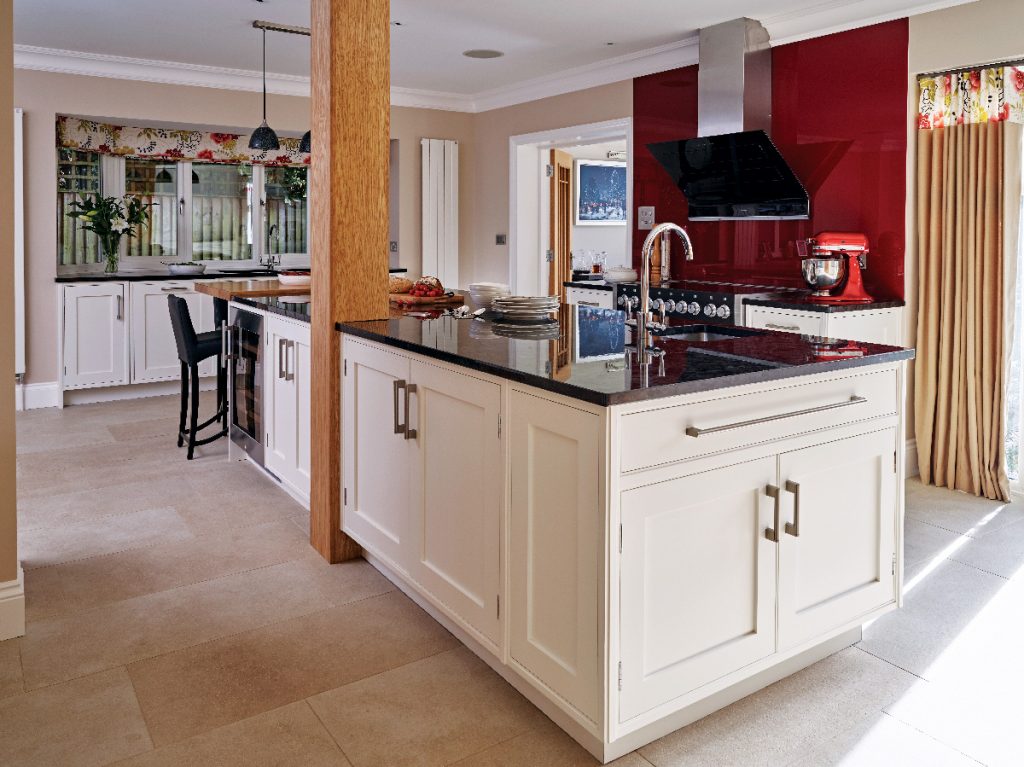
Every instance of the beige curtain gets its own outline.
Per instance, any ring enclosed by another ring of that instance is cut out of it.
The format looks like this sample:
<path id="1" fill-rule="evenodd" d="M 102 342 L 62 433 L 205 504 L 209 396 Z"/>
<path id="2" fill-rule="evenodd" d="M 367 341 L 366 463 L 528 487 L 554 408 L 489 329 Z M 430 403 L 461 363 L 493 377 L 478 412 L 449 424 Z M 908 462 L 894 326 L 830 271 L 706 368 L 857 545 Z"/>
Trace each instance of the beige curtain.
<path id="1" fill-rule="evenodd" d="M 919 130 L 917 154 L 917 206 L 919 301 L 915 397 L 917 444 L 922 481 L 1000 500 L 1009 500 L 1009 486 L 1005 466 L 1005 429 L 1007 329 L 1012 317 L 1006 310 L 1006 298 L 1016 285 L 1008 282 L 1016 254 L 1010 250 L 1006 217 L 1016 229 L 1016 211 L 1008 211 L 1013 195 L 1007 188 L 1007 163 L 1020 163 L 1020 124 L 990 121 Z"/>

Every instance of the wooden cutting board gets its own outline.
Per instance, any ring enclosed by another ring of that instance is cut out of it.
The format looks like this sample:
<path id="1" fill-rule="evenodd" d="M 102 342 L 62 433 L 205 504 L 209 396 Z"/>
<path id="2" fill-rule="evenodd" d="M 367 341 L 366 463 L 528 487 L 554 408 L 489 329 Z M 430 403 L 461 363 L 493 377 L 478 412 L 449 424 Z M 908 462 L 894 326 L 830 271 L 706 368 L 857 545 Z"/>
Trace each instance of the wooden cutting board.
<path id="1" fill-rule="evenodd" d="M 389 294 L 389 298 L 391 303 L 399 305 L 416 305 L 421 306 L 460 305 L 465 303 L 465 298 L 457 293 L 454 295 L 449 295 L 437 297 L 428 297 L 416 296 L 408 294 Z"/>

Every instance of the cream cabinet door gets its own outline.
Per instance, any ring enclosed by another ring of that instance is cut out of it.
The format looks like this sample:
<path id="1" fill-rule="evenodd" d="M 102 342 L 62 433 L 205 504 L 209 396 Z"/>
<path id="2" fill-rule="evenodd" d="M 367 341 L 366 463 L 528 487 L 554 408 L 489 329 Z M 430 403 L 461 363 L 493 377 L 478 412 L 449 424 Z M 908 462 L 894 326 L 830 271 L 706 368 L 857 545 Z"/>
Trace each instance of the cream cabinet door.
<path id="1" fill-rule="evenodd" d="M 747 305 L 744 311 L 744 325 L 753 328 L 760 328 L 778 331 L 822 336 L 826 335 L 826 314 L 819 312 L 797 311 L 780 308 Z"/>
<path id="2" fill-rule="evenodd" d="M 409 383 L 410 362 L 406 357 L 358 343 L 346 336 L 343 348 L 343 492 L 342 529 L 363 546 L 403 573 L 407 572 L 410 473 L 416 442 L 405 436 L 406 417 L 404 389 Z"/>
<path id="3" fill-rule="evenodd" d="M 602 419 L 597 415 L 517 391 L 511 391 L 508 422 L 511 477 L 509 592 L 510 653 L 513 660 L 595 723 L 602 717 L 602 679 L 599 635 L 603 589 L 604 520 L 599 489 L 604 473 L 602 466 Z"/>
<path id="4" fill-rule="evenodd" d="M 131 325 L 132 368 L 131 381 L 137 383 L 176 380 L 180 379 L 180 363 L 169 314 L 168 295 L 177 295 L 187 301 L 191 318 L 197 333 L 202 331 L 200 324 L 201 309 L 200 296 L 192 290 L 192 283 L 184 281 L 129 282 Z"/>
<path id="5" fill-rule="evenodd" d="M 68 389 L 129 384 L 126 283 L 108 283 L 70 284 L 63 288 L 63 388 Z"/>
<path id="6" fill-rule="evenodd" d="M 295 440 L 294 457 L 292 463 L 292 481 L 295 488 L 302 497 L 308 499 L 311 491 L 311 341 L 309 326 L 304 325 L 294 328 L 291 351 L 292 357 L 289 368 L 291 372 L 296 405 Z"/>
<path id="7" fill-rule="evenodd" d="M 773 456 L 635 489 L 622 493 L 621 592 L 621 666 L 620 721 L 625 721 L 775 652 L 777 545 L 764 534 L 774 525 L 774 502 L 767 490 L 775 486 L 777 459 Z"/>
<path id="8" fill-rule="evenodd" d="M 267 315 L 265 335 L 265 358 L 268 362 L 264 369 L 265 423 L 265 467 L 303 499 L 308 500 L 310 489 L 310 331 L 308 326 Z"/>
<path id="9" fill-rule="evenodd" d="M 414 386 L 408 418 L 416 437 L 410 443 L 416 445 L 411 482 L 410 576 L 440 603 L 452 617 L 480 635 L 495 648 L 502 646 L 501 623 L 498 613 L 501 584 L 501 515 L 504 487 L 500 429 L 501 385 L 414 360 L 411 369 L 411 381 Z"/>
<path id="10" fill-rule="evenodd" d="M 780 455 L 780 475 L 786 524 L 780 537 L 779 596 L 779 644 L 782 651 L 839 627 L 879 607 L 896 601 L 895 549 L 897 510 L 896 431 L 892 428 Z"/>

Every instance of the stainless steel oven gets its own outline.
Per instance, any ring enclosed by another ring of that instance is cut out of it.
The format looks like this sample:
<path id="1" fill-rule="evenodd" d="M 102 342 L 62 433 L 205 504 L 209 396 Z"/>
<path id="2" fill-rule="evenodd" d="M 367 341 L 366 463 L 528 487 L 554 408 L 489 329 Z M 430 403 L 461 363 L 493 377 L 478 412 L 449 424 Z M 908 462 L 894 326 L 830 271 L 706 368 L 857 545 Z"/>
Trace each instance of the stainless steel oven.
<path id="1" fill-rule="evenodd" d="M 230 439 L 260 465 L 264 464 L 263 381 L 263 343 L 264 319 L 262 315 L 231 306 L 226 340 L 229 347 L 228 353 L 230 410 L 231 416 Z"/>

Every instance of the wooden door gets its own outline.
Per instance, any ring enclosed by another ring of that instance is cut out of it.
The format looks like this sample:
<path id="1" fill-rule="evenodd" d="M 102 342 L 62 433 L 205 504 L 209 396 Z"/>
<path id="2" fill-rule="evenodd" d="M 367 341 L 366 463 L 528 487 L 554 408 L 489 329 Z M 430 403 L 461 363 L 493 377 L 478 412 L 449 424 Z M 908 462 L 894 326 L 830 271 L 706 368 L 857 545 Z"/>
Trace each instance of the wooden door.
<path id="1" fill-rule="evenodd" d="M 367 549 L 403 573 L 408 573 L 409 490 L 412 452 L 416 443 L 405 438 L 403 427 L 408 416 L 404 406 L 404 388 L 409 382 L 409 361 L 406 357 L 352 341 L 346 337 L 343 352 L 343 467 L 342 530 Z"/>
<path id="2" fill-rule="evenodd" d="M 779 600 L 779 649 L 786 649 L 840 627 L 896 599 L 895 550 L 897 510 L 896 430 L 889 429 L 780 455 L 780 477 L 787 523 L 780 537 Z M 795 511 L 799 500 L 799 519 Z"/>
<path id="3" fill-rule="evenodd" d="M 550 224 L 549 229 L 551 260 L 549 266 L 549 295 L 560 295 L 564 303 L 565 297 L 564 282 L 570 280 L 572 275 L 571 253 L 572 247 L 573 205 L 573 157 L 562 150 L 552 149 L 550 159 L 552 174 L 550 178 Z"/>
<path id="4" fill-rule="evenodd" d="M 517 391 L 511 391 L 508 423 L 511 472 L 509 611 L 511 658 L 594 722 L 602 717 L 600 631 L 603 584 L 604 517 L 600 505 L 602 419 L 597 415 Z"/>
<path id="5" fill-rule="evenodd" d="M 774 502 L 765 491 L 775 484 L 777 461 L 772 456 L 623 492 L 620 593 L 621 667 L 620 721 L 626 721 L 775 652 L 777 545 L 764 536 L 774 521 Z"/>
<path id="6" fill-rule="evenodd" d="M 128 383 L 127 307 L 125 283 L 70 284 L 64 287 L 63 388 L 124 385 Z"/>
<path id="7" fill-rule="evenodd" d="M 501 385 L 416 361 L 411 362 L 411 381 L 416 386 L 408 416 L 416 434 L 411 489 L 410 576 L 458 622 L 481 637 L 497 651 L 503 643 L 497 604 L 501 587 L 501 513 L 504 488 L 500 430 Z"/>

